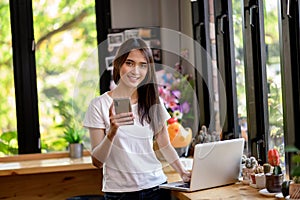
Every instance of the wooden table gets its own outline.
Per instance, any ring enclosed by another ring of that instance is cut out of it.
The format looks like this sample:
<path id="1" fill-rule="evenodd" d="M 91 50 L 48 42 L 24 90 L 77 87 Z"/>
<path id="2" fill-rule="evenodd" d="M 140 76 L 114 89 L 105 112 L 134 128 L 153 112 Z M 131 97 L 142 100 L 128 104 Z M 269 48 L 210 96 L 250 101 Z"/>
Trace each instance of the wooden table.
<path id="1" fill-rule="evenodd" d="M 279 200 L 279 199 L 275 197 L 265 196 L 259 193 L 259 189 L 254 188 L 248 185 L 246 185 L 240 182 L 237 182 L 236 184 L 220 187 L 203 190 L 194 192 L 188 192 L 172 191 L 172 193 L 177 199 L 182 200 L 226 200 L 230 199 L 230 200 L 234 199 L 239 200 L 268 200 L 266 199 L 273 200 Z M 180 176 L 169 166 L 164 166 L 164 170 L 168 178 L 168 181 L 171 182 L 175 181 L 180 180 Z"/>
<path id="2" fill-rule="evenodd" d="M 258 192 L 260 190 L 250 187 L 249 185 L 245 185 L 241 183 L 237 183 L 232 185 L 215 188 L 200 191 L 188 193 L 186 192 L 182 192 L 172 191 L 172 194 L 178 198 L 180 200 L 217 200 L 215 199 L 222 200 L 229 200 L 227 199 L 234 200 L 267 200 L 265 199 L 274 200 L 278 200 L 278 198 L 266 196 L 264 196 Z"/>

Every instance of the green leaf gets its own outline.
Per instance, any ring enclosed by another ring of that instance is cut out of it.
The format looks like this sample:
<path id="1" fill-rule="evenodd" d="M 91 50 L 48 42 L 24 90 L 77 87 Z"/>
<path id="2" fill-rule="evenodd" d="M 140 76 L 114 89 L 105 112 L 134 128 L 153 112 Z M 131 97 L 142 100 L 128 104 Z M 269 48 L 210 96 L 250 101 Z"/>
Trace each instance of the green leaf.
<path id="1" fill-rule="evenodd" d="M 3 152 L 4 154 L 8 154 L 8 145 L 0 141 L 0 152 Z"/>
<path id="2" fill-rule="evenodd" d="M 296 166 L 298 167 L 293 168 L 291 172 L 291 175 L 294 176 L 300 176 L 300 166 Z"/>
<path id="3" fill-rule="evenodd" d="M 66 127 L 66 129 L 65 129 L 63 138 L 68 142 L 71 143 L 78 143 L 82 142 L 84 134 L 85 133 L 81 130 L 76 129 L 72 127 Z"/>
<path id="4" fill-rule="evenodd" d="M 280 166 L 274 166 L 273 174 L 276 175 L 282 174 L 282 171 Z"/>
<path id="5" fill-rule="evenodd" d="M 16 139 L 17 137 L 17 132 L 15 131 L 7 131 L 9 132 L 5 132 L 1 134 L 0 139 L 9 143 L 12 139 Z"/>
<path id="6" fill-rule="evenodd" d="M 300 152 L 300 150 L 296 147 L 291 145 L 287 145 L 285 148 L 285 151 L 288 152 Z"/>
<path id="7" fill-rule="evenodd" d="M 291 158 L 293 163 L 295 163 L 300 164 L 300 156 L 298 153 L 297 155 L 293 155 L 292 158 Z"/>

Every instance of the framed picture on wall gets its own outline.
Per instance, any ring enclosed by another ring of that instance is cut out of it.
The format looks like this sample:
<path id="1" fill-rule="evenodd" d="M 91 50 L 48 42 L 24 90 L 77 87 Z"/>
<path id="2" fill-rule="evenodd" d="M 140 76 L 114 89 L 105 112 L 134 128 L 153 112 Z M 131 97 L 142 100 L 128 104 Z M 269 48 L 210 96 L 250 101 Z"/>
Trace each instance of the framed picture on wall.
<path id="1" fill-rule="evenodd" d="M 115 56 L 109 56 L 111 57 L 107 57 L 105 58 L 106 68 L 108 70 L 112 70 L 113 68 L 112 62 L 113 62 Z"/>
<path id="2" fill-rule="evenodd" d="M 124 33 L 125 40 L 129 39 L 130 38 L 134 38 L 139 37 L 139 30 L 137 29 L 132 29 L 128 30 L 125 30 Z"/>
<path id="3" fill-rule="evenodd" d="M 124 37 L 123 33 L 114 33 L 112 34 L 108 34 L 108 46 L 111 47 L 119 46 L 123 43 L 124 39 Z"/>

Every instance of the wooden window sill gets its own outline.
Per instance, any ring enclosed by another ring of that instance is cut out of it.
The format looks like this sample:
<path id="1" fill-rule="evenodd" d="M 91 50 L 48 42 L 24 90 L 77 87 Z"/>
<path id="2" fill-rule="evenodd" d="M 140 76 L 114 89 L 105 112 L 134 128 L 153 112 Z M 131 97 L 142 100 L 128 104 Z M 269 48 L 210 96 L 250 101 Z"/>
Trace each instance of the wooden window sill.
<path id="1" fill-rule="evenodd" d="M 27 174 L 34 174 L 54 172 L 71 171 L 78 170 L 97 169 L 92 164 L 90 153 L 85 150 L 83 158 L 73 159 L 70 158 L 68 152 L 59 153 L 39 154 L 30 154 L 5 157 L 0 158 L 0 176 L 22 175 Z"/>

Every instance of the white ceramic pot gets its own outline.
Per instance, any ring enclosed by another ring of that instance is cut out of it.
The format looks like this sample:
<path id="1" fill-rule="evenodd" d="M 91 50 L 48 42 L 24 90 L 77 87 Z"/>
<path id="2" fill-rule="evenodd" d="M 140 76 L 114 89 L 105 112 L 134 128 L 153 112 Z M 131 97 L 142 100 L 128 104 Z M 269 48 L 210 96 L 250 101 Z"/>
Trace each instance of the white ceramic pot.
<path id="1" fill-rule="evenodd" d="M 258 173 L 260 174 L 255 174 L 256 186 L 256 188 L 260 189 L 265 188 L 266 183 L 265 174 L 263 173 Z"/>

